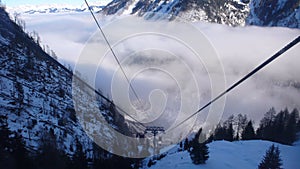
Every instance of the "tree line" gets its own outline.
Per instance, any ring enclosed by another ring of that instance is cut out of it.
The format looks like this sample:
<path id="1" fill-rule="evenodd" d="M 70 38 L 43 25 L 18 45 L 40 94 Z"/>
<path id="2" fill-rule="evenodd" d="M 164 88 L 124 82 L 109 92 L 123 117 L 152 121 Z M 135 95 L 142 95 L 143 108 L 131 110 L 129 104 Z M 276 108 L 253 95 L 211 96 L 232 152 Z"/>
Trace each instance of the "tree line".
<path id="1" fill-rule="evenodd" d="M 43 51 L 56 60 L 58 59 L 58 57 L 54 50 L 51 49 L 48 44 L 41 45 L 41 38 L 37 31 L 33 30 L 32 32 L 26 32 L 26 27 L 26 22 L 22 19 L 21 18 L 21 13 L 19 13 L 15 11 L 12 15 L 12 20 L 15 24 L 19 26 L 19 28 L 27 34 L 35 43 L 43 49 Z M 0 5 L 1 7 L 1 3 L 0 1 Z"/>
<path id="2" fill-rule="evenodd" d="M 213 133 L 203 142 L 199 142 L 200 137 L 206 137 L 201 128 L 190 141 L 187 137 L 184 141 L 179 143 L 180 151 L 188 151 L 191 159 L 194 164 L 204 164 L 209 157 L 209 152 L 208 148 L 206 144 L 213 141 L 222 140 L 230 141 L 247 140 L 255 140 L 259 139 L 263 140 L 267 140 L 283 144 L 292 145 L 297 139 L 297 133 L 300 132 L 300 122 L 299 113 L 296 108 L 290 112 L 287 108 L 277 113 L 274 108 L 272 108 L 265 113 L 263 118 L 262 118 L 258 127 L 256 131 L 253 125 L 253 121 L 248 119 L 246 115 L 239 114 L 236 116 L 232 115 L 224 122 L 217 125 Z M 282 162 L 281 161 L 279 148 L 272 145 L 267 151 L 262 161 L 257 168 L 261 169 L 281 169 Z"/>
<path id="3" fill-rule="evenodd" d="M 126 169 L 139 168 L 141 164 L 141 159 L 131 159 L 114 155 L 102 149 L 97 144 L 93 143 L 92 157 L 87 157 L 87 154 L 80 140 L 76 138 L 70 151 L 74 152 L 71 154 L 60 147 L 65 144 L 60 142 L 56 138 L 53 128 L 45 128 L 41 129 L 41 135 L 37 146 L 32 146 L 26 145 L 25 138 L 23 138 L 19 131 L 12 131 L 9 129 L 6 116 L 0 116 L 0 168 L 13 169 L 83 169 L 109 169 L 122 168 Z"/>
<path id="4" fill-rule="evenodd" d="M 215 130 L 213 134 L 208 138 L 209 141 L 218 140 L 234 141 L 237 140 L 249 140 L 258 139 L 267 140 L 280 143 L 282 144 L 291 145 L 297 140 L 297 134 L 300 130 L 300 124 L 299 113 L 298 109 L 294 109 L 290 112 L 287 108 L 276 113 L 275 109 L 271 108 L 270 110 L 265 113 L 263 118 L 262 118 L 258 127 L 256 131 L 253 125 L 253 121 L 248 119 L 246 115 L 242 115 L 240 114 L 235 117 L 233 115 L 229 117 L 226 121 L 217 125 Z"/>

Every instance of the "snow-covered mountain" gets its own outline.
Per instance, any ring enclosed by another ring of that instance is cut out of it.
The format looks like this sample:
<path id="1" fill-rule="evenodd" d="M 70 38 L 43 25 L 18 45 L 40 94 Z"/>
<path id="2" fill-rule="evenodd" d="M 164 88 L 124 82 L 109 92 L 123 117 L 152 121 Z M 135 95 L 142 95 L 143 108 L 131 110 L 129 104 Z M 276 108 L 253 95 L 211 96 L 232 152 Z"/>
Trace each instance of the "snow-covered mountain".
<path id="1" fill-rule="evenodd" d="M 149 0 L 132 0 L 128 1 L 124 0 L 114 0 L 106 6 L 101 12 L 107 15 L 116 14 L 132 14 L 140 16 L 152 17 L 156 18 L 165 17 L 172 20 L 175 16 L 179 16 L 187 20 L 191 21 L 204 20 L 209 22 L 213 22 L 231 25 L 244 25 L 245 21 L 244 19 L 248 14 L 248 7 L 245 3 L 237 1 L 230 0 L 222 1 L 209 0 L 205 1 L 185 0 L 157 0 L 153 1 Z"/>
<path id="2" fill-rule="evenodd" d="M 295 28 L 300 28 L 300 3 L 296 0 L 275 0 L 271 1 L 255 0 L 205 0 L 203 1 L 191 0 L 121 0 L 113 0 L 100 12 L 105 15 L 120 14 L 130 14 L 139 16 L 143 16 L 147 18 L 160 18 L 162 17 L 172 19 L 176 16 L 183 18 L 190 21 L 204 21 L 225 24 L 233 26 L 244 25 L 274 26 L 279 26 Z"/>
<path id="3" fill-rule="evenodd" d="M 38 14 L 57 13 L 70 13 L 87 12 L 88 10 L 86 4 L 79 5 L 63 4 L 43 4 L 41 5 L 24 5 L 13 7 L 8 7 L 8 9 L 9 13 L 13 13 L 16 12 L 22 14 Z M 90 2 L 90 6 L 93 11 L 98 12 L 110 2 L 110 0 L 101 0 L 103 1 L 94 2 Z"/>
<path id="4" fill-rule="evenodd" d="M 8 15 L 3 8 L 0 8 L 0 61 L 1 65 L 0 74 L 0 120 L 1 128 L 6 123 L 9 131 L 19 133 L 25 141 L 28 148 L 33 151 L 39 151 L 41 140 L 45 134 L 52 133 L 60 150 L 62 150 L 67 154 L 72 155 L 76 149 L 76 139 L 82 144 L 82 148 L 88 158 L 94 157 L 94 146 L 93 142 L 88 136 L 84 130 L 79 119 L 76 112 L 80 114 L 82 110 L 97 111 L 102 113 L 97 115 L 93 113 L 84 114 L 84 119 L 96 119 L 102 116 L 112 128 L 125 134 L 130 134 L 128 127 L 125 123 L 125 119 L 114 109 L 113 105 L 106 101 L 97 97 L 97 99 L 91 99 L 94 90 L 78 78 L 75 78 L 81 83 L 80 87 L 76 85 L 72 84 L 73 73 L 43 51 L 36 41 L 23 32 L 21 28 L 11 21 Z M 112 133 L 104 132 L 108 127 L 96 120 L 92 121 L 87 120 L 84 124 L 99 135 L 108 133 L 109 137 L 113 137 Z M 76 104 L 73 97 L 74 93 L 80 94 L 80 98 Z M 106 140 L 110 145 L 112 140 Z M 123 140 L 122 143 L 127 144 Z"/>
<path id="5" fill-rule="evenodd" d="M 275 0 L 271 1 L 257 0 L 252 0 L 250 4 L 250 13 L 246 20 L 248 24 L 252 25 L 273 26 L 279 26 L 295 28 L 300 28 L 300 1 L 296 0 Z"/>
<path id="6" fill-rule="evenodd" d="M 21 14 L 38 14 L 57 13 L 66 13 L 83 12 L 87 12 L 88 10 L 88 8 L 84 6 L 79 7 L 75 6 L 65 5 L 67 6 L 55 5 L 51 5 L 33 6 L 30 5 L 26 6 L 22 6 L 14 8 L 9 8 L 10 13 L 17 12 Z M 93 5 L 91 7 L 92 10 L 97 12 L 101 10 L 104 6 L 100 5 L 101 6 Z"/>
<path id="7" fill-rule="evenodd" d="M 275 0 L 271 1 L 255 0 L 205 0 L 201 1 L 195 0 L 111 0 L 106 0 L 90 4 L 92 9 L 97 12 L 107 15 L 128 15 L 128 14 L 140 16 L 147 18 L 152 18 L 156 19 L 161 18 L 173 20 L 177 16 L 188 21 L 204 21 L 229 25 L 234 26 L 254 25 L 261 26 L 277 26 L 295 28 L 300 28 L 300 4 L 298 0 Z M 89 11 L 84 3 L 82 6 L 50 4 L 52 5 L 25 5 L 8 9 L 10 13 L 33 14 L 56 13 L 85 12 Z"/>

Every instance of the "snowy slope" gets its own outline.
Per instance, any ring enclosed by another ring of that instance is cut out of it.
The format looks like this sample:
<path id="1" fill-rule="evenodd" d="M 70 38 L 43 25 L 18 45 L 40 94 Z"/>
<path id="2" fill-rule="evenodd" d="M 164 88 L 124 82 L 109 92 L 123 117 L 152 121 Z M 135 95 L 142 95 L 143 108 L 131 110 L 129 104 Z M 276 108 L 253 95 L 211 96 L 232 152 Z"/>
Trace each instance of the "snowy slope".
<path id="1" fill-rule="evenodd" d="M 262 1 L 252 0 L 250 4 L 250 10 L 251 8 L 249 15 L 246 20 L 247 24 L 252 25 L 273 26 L 280 26 L 285 27 L 300 28 L 300 2 L 297 0 L 280 0 L 266 1 Z"/>
<path id="2" fill-rule="evenodd" d="M 233 169 L 252 169 L 256 168 L 261 161 L 264 155 L 266 150 L 273 144 L 278 145 L 281 152 L 281 157 L 283 161 L 283 168 L 288 169 L 300 169 L 300 163 L 299 159 L 300 153 L 300 145 L 290 146 L 280 144 L 267 141 L 257 140 L 253 140 L 251 141 L 240 141 L 236 142 L 220 141 L 216 141 L 208 144 L 209 148 L 209 155 L 210 157 L 207 162 L 203 165 L 193 165 L 188 152 L 187 151 L 174 153 L 167 156 L 159 161 L 154 165 L 149 168 L 154 169 L 165 169 L 169 168 L 176 169 Z"/>
<path id="3" fill-rule="evenodd" d="M 102 137 L 105 133 L 109 140 L 105 140 L 111 145 L 111 139 L 112 135 L 104 131 L 109 127 L 97 120 L 89 120 L 98 118 L 102 115 L 111 126 L 117 130 L 123 131 L 128 134 L 128 129 L 124 122 L 124 118 L 120 117 L 117 112 L 112 110 L 110 106 L 106 101 L 99 99 L 92 99 L 92 94 L 94 90 L 83 84 L 79 86 L 72 86 L 73 73 L 43 51 L 40 46 L 25 34 L 22 29 L 10 20 L 7 13 L 0 7 L 0 61 L 1 65 L 0 74 L 0 114 L 1 118 L 5 117 L 10 131 L 17 132 L 24 138 L 27 146 L 32 150 L 38 150 L 41 138 L 45 132 L 53 131 L 60 149 L 71 155 L 75 152 L 75 140 L 78 139 L 82 145 L 84 151 L 90 159 L 93 157 L 93 142 L 88 136 L 84 130 L 78 118 L 84 110 L 88 110 L 92 112 L 101 112 L 97 114 L 92 113 L 84 114 L 84 118 L 88 119 L 84 125 L 90 127 L 90 132 L 96 133 Z M 75 103 L 74 93 L 81 95 L 76 104 Z M 75 105 L 77 110 L 75 113 Z"/>

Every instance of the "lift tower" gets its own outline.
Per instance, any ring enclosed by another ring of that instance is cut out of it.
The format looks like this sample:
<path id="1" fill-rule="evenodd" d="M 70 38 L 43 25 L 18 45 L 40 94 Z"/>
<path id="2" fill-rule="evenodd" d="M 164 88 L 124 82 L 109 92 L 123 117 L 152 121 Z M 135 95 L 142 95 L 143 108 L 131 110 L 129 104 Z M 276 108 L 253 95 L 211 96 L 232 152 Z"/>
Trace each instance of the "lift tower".
<path id="1" fill-rule="evenodd" d="M 153 155 L 154 155 L 156 151 L 156 145 L 157 147 L 156 140 L 156 135 L 160 132 L 164 132 L 164 130 L 165 132 L 164 127 L 152 126 L 147 126 L 145 130 L 145 134 L 149 132 L 153 134 L 154 135 L 153 142 L 153 148 L 154 146 Z"/>

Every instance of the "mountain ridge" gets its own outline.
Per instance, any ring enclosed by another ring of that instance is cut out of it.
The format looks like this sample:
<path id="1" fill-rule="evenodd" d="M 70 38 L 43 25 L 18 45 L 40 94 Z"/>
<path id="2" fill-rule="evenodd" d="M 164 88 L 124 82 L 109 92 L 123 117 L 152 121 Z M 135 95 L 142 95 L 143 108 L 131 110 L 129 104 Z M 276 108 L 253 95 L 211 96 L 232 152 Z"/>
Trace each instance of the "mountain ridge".
<path id="1" fill-rule="evenodd" d="M 231 26 L 244 26 L 248 25 L 265 26 L 276 26 L 294 28 L 300 28 L 300 3 L 296 0 L 276 0 L 272 1 L 250 0 L 207 0 L 203 1 L 191 0 L 112 0 L 111 2 L 107 1 L 90 5 L 91 9 L 96 13 L 99 13 L 103 15 L 134 15 L 148 19 L 152 18 L 157 19 L 167 19 L 171 20 L 177 17 L 181 18 L 187 21 L 203 21 L 228 25 Z M 67 5 L 57 5 L 53 4 L 51 5 L 29 6 L 24 6 L 9 8 L 8 9 L 10 13 L 18 13 L 27 15 L 36 14 L 74 13 L 88 12 L 86 5 L 77 6 Z"/>
<path id="2" fill-rule="evenodd" d="M 268 26 L 278 26 L 294 28 L 300 28 L 300 3 L 296 0 L 276 0 L 272 1 L 250 0 L 226 0 L 222 1 L 218 0 L 207 0 L 203 1 L 189 0 L 172 0 L 168 1 L 164 0 L 132 0 L 128 1 L 124 0 L 114 0 L 108 4 L 99 12 L 105 15 L 118 15 L 127 14 L 150 18 L 174 19 L 175 17 L 179 17 L 189 21 L 203 21 L 224 24 L 232 26 L 243 26 L 247 25 Z"/>
<path id="3" fill-rule="evenodd" d="M 56 4 L 52 4 L 50 5 L 39 5 L 41 6 L 33 5 L 26 5 L 12 8 L 8 8 L 8 11 L 13 14 L 13 13 L 17 12 L 16 13 L 28 15 L 37 14 L 46 14 L 65 13 L 75 13 L 86 12 L 90 11 L 88 9 L 85 5 L 80 6 L 64 5 L 58 5 L 60 4 L 54 5 Z M 91 5 L 90 7 L 93 11 L 98 12 L 103 8 L 106 6 L 104 5 Z"/>

